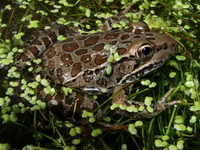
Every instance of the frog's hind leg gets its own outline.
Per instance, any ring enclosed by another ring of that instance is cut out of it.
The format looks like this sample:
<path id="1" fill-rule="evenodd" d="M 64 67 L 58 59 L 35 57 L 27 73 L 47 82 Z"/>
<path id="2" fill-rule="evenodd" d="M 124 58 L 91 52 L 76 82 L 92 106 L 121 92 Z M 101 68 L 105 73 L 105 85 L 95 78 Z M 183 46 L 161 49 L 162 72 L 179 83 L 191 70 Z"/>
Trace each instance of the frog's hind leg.
<path id="1" fill-rule="evenodd" d="M 65 119 L 77 122 L 82 122 L 87 119 L 82 116 L 82 115 L 84 111 L 93 113 L 94 116 L 93 117 L 97 119 L 100 119 L 102 115 L 100 109 L 98 109 L 99 105 L 98 102 L 91 97 L 75 91 L 74 91 L 67 96 L 66 96 L 61 92 L 55 92 L 57 93 L 53 96 L 45 96 L 44 99 L 47 103 L 48 108 L 54 113 L 58 116 L 59 116 Z"/>
<path id="2" fill-rule="evenodd" d="M 16 64 L 19 68 L 23 68 L 26 66 L 26 62 L 29 61 L 31 61 L 36 58 L 46 50 L 52 45 L 57 42 L 57 37 L 60 35 L 64 35 L 68 30 L 68 28 L 66 26 L 62 25 L 55 25 L 50 29 L 42 31 L 39 31 L 34 34 L 35 35 L 30 36 L 29 40 L 27 40 L 23 49 L 24 49 L 24 52 L 21 54 L 16 54 L 16 58 L 15 62 L 19 62 Z"/>

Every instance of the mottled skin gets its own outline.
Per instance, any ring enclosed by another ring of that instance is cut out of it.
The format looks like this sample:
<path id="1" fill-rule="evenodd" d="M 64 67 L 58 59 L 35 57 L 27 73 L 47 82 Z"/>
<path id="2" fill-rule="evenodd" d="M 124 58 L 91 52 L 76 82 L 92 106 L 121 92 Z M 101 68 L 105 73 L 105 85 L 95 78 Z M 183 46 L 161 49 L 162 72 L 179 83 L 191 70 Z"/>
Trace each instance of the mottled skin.
<path id="1" fill-rule="evenodd" d="M 141 22 L 137 22 L 132 24 L 129 28 L 121 30 L 116 30 L 108 31 L 92 34 L 87 34 L 81 35 L 75 32 L 71 29 L 64 26 L 58 26 L 35 35 L 26 47 L 24 53 L 17 58 L 17 66 L 21 69 L 25 70 L 26 68 L 25 61 L 31 61 L 36 58 L 39 58 L 43 61 L 38 65 L 31 65 L 35 68 L 32 72 L 28 72 L 23 76 L 31 81 L 39 74 L 50 81 L 53 87 L 58 91 L 54 96 L 46 95 L 40 86 L 39 89 L 38 97 L 46 101 L 49 107 L 55 112 L 61 114 L 68 119 L 74 117 L 81 118 L 82 111 L 86 110 L 90 112 L 97 110 L 98 106 L 98 102 L 91 97 L 93 95 L 111 95 L 121 89 L 125 84 L 137 80 L 144 75 L 158 68 L 173 54 L 176 49 L 176 42 L 171 38 L 161 33 L 151 32 L 146 24 Z M 172 92 L 168 92 L 165 98 L 151 105 L 155 111 L 150 113 L 146 110 L 137 112 L 130 112 L 117 108 L 114 110 L 116 113 L 135 118 L 150 118 L 157 115 L 168 107 L 177 103 L 177 101 L 166 103 L 167 96 Z M 129 92 L 130 87 L 120 91 L 113 99 L 112 103 L 116 103 L 125 106 L 132 106 L 137 108 L 144 104 L 139 102 L 127 101 L 126 96 Z M 65 96 L 62 90 L 60 90 L 62 86 L 70 87 L 74 91 L 69 96 Z M 111 57 L 117 52 L 121 59 L 111 61 L 107 59 Z M 58 35 L 63 35 L 67 37 L 67 39 L 63 41 L 57 41 Z M 97 118 L 101 118 L 101 110 L 99 109 L 95 113 Z M 105 72 L 108 67 L 112 67 L 110 73 Z M 38 67 L 42 67 L 42 70 L 38 72 L 36 71 Z M 52 103 L 52 100 L 56 100 L 58 103 Z"/>

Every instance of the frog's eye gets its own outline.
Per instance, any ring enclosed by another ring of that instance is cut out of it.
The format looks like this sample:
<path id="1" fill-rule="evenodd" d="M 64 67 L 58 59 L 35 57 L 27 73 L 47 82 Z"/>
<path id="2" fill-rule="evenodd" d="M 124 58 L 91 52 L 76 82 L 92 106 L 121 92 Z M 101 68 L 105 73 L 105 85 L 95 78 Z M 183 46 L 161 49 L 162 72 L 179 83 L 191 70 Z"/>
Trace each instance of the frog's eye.
<path id="1" fill-rule="evenodd" d="M 141 45 L 138 49 L 136 55 L 137 53 L 137 57 L 143 61 L 147 61 L 152 58 L 153 54 L 153 47 L 149 44 L 148 43 Z"/>

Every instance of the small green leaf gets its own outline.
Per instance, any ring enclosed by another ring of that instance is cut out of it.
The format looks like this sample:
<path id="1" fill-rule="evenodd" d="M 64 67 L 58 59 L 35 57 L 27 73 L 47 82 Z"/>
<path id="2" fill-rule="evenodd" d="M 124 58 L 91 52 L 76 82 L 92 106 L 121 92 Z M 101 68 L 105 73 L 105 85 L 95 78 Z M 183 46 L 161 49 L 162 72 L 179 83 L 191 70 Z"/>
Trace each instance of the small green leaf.
<path id="1" fill-rule="evenodd" d="M 190 120 L 188 121 L 191 123 L 195 123 L 197 119 L 196 116 L 192 116 Z"/>
<path id="2" fill-rule="evenodd" d="M 192 133 L 193 129 L 193 128 L 188 126 L 186 130 L 191 133 Z"/>
<path id="3" fill-rule="evenodd" d="M 168 149 L 171 150 L 178 150 L 178 148 L 174 145 L 169 145 Z"/>
<path id="4" fill-rule="evenodd" d="M 87 118 L 88 116 L 88 112 L 85 110 L 83 110 L 82 116 L 83 118 Z"/>
<path id="5" fill-rule="evenodd" d="M 79 134 L 83 133 L 82 132 L 82 129 L 79 127 L 75 127 L 76 132 Z"/>
<path id="6" fill-rule="evenodd" d="M 12 9 L 11 5 L 6 5 L 4 9 L 7 10 L 11 10 Z"/>
<path id="7" fill-rule="evenodd" d="M 59 35 L 57 38 L 58 41 L 63 41 L 67 39 L 64 35 Z"/>
<path id="8" fill-rule="evenodd" d="M 137 108 L 133 106 L 128 106 L 126 110 L 126 111 L 130 112 L 134 112 L 137 113 L 138 112 L 138 108 Z"/>
<path id="9" fill-rule="evenodd" d="M 90 9 L 86 9 L 86 13 L 85 11 L 86 17 L 90 17 L 91 13 L 91 10 Z"/>
<path id="10" fill-rule="evenodd" d="M 121 149 L 122 150 L 127 150 L 127 145 L 126 144 L 122 144 Z"/>
<path id="11" fill-rule="evenodd" d="M 186 59 L 186 57 L 181 55 L 176 55 L 176 59 L 180 61 L 185 61 Z"/>
<path id="12" fill-rule="evenodd" d="M 176 72 L 171 72 L 169 75 L 170 78 L 174 78 L 176 76 Z"/>
<path id="13" fill-rule="evenodd" d="M 102 119 L 106 122 L 110 122 L 111 120 L 111 118 L 109 117 L 105 117 Z"/>
<path id="14" fill-rule="evenodd" d="M 93 123 L 97 120 L 93 117 L 91 118 L 89 118 L 89 122 L 92 123 Z"/>
<path id="15" fill-rule="evenodd" d="M 0 98 L 0 106 L 3 106 L 4 102 L 4 98 Z"/>
<path id="16" fill-rule="evenodd" d="M 37 28 L 38 26 L 39 21 L 37 20 L 33 20 L 29 22 L 31 23 L 28 25 L 28 28 Z"/>
<path id="17" fill-rule="evenodd" d="M 163 136 L 162 137 L 163 142 L 164 141 L 169 140 L 169 136 L 165 135 Z"/>
<path id="18" fill-rule="evenodd" d="M 77 133 L 76 132 L 75 128 L 71 128 L 69 132 L 70 135 L 72 136 L 76 136 Z"/>
<path id="19" fill-rule="evenodd" d="M 103 134 L 102 133 L 101 129 L 94 129 L 91 134 L 93 137 L 97 137 L 99 134 Z"/>
<path id="20" fill-rule="evenodd" d="M 153 99 L 152 97 L 147 97 L 149 96 L 145 97 L 144 104 L 145 102 L 145 105 L 149 106 L 149 104 L 150 106 Z"/>
<path id="21" fill-rule="evenodd" d="M 136 127 L 140 127 L 143 126 L 143 122 L 141 121 L 136 121 L 135 124 Z"/>
<path id="22" fill-rule="evenodd" d="M 129 124 L 128 127 L 129 132 L 133 135 L 136 135 L 137 133 L 137 131 L 134 125 L 135 124 Z"/>
<path id="23" fill-rule="evenodd" d="M 119 52 L 115 52 L 114 55 L 114 59 L 115 61 L 119 61 L 121 58 L 118 53 Z"/>
<path id="24" fill-rule="evenodd" d="M 154 110 L 151 106 L 147 106 L 147 110 L 150 112 L 154 112 Z"/>
<path id="25" fill-rule="evenodd" d="M 113 0 L 106 0 L 107 3 L 115 1 Z"/>
<path id="26" fill-rule="evenodd" d="M 48 86 L 49 84 L 48 80 L 47 79 L 43 79 L 42 78 L 41 83 L 43 86 Z"/>
<path id="27" fill-rule="evenodd" d="M 181 124 L 175 124 L 174 127 L 176 130 L 181 131 L 185 131 L 186 129 L 185 125 Z"/>
<path id="28" fill-rule="evenodd" d="M 163 143 L 164 142 L 159 139 L 158 139 L 156 140 L 155 141 L 155 146 L 158 147 L 164 147 Z"/>
<path id="29" fill-rule="evenodd" d="M 184 144 L 184 140 L 180 140 L 178 141 L 177 142 L 177 148 L 180 150 L 184 149 L 184 145 L 182 144 Z"/>
<path id="30" fill-rule="evenodd" d="M 10 150 L 11 146 L 7 143 L 0 143 L 0 149 L 3 150 Z"/>
<path id="31" fill-rule="evenodd" d="M 147 79 L 140 82 L 142 83 L 140 84 L 148 86 L 151 82 L 149 79 Z"/>
<path id="32" fill-rule="evenodd" d="M 193 81 L 186 81 L 185 84 L 188 88 L 189 87 L 190 88 L 195 86 L 193 85 L 195 85 Z"/>
<path id="33" fill-rule="evenodd" d="M 175 123 L 179 124 L 184 123 L 184 121 L 182 117 L 183 116 L 177 115 L 175 118 Z"/>
<path id="34" fill-rule="evenodd" d="M 107 65 L 105 69 L 107 75 L 110 75 L 112 72 L 112 66 L 111 65 Z"/>
<path id="35" fill-rule="evenodd" d="M 145 108 L 142 104 L 139 108 L 139 111 L 143 111 Z"/>
<path id="36" fill-rule="evenodd" d="M 73 141 L 72 139 L 72 144 L 77 145 L 81 142 L 81 139 L 74 139 Z"/>
<path id="37" fill-rule="evenodd" d="M 157 86 L 157 83 L 155 82 L 151 82 L 153 83 L 149 84 L 149 88 L 153 88 Z"/>
<path id="38" fill-rule="evenodd" d="M 115 103 L 113 103 L 110 107 L 111 110 L 115 110 L 114 109 L 119 107 L 119 105 Z"/>
<path id="39" fill-rule="evenodd" d="M 121 104 L 120 103 L 119 108 L 122 110 L 126 110 L 127 107 Z"/>

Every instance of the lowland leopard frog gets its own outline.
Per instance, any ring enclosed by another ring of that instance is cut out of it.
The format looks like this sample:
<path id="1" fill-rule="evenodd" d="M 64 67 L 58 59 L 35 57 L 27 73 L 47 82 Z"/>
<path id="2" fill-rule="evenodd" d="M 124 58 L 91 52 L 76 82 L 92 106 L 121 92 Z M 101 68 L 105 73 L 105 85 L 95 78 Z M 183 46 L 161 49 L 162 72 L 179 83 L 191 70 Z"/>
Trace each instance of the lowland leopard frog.
<path id="1" fill-rule="evenodd" d="M 178 103 L 178 101 L 167 103 L 166 100 L 170 92 L 166 94 L 166 96 L 155 104 L 150 105 L 154 109 L 153 113 L 148 111 L 144 103 L 126 100 L 126 96 L 129 92 L 132 86 L 132 85 L 123 89 L 124 85 L 137 80 L 147 73 L 151 72 L 159 67 L 173 54 L 176 49 L 177 44 L 174 39 L 166 35 L 150 31 L 149 27 L 145 23 L 139 22 L 134 23 L 128 28 L 121 30 L 115 30 L 102 32 L 91 34 L 79 34 L 70 28 L 61 25 L 55 26 L 51 29 L 35 34 L 33 39 L 29 41 L 30 44 L 25 48 L 23 53 L 16 59 L 17 65 L 23 72 L 25 80 L 35 81 L 38 75 L 43 79 L 47 79 L 52 87 L 57 92 L 49 94 L 44 89 L 44 85 L 37 86 L 37 91 L 31 95 L 37 95 L 38 99 L 46 102 L 49 109 L 56 113 L 61 115 L 66 118 L 80 119 L 83 112 L 85 110 L 89 112 L 95 112 L 95 118 L 101 118 L 102 114 L 97 101 L 93 99 L 92 95 L 111 95 L 119 91 L 113 98 L 112 103 L 118 105 L 112 110 L 121 115 L 136 118 L 150 118 L 157 115 L 168 107 Z M 67 95 L 61 89 L 64 87 L 70 87 L 73 92 Z M 33 71 L 27 71 L 27 61 L 32 62 Z M 129 108 L 136 108 L 138 111 L 128 111 L 125 109 L 121 109 L 120 105 Z M 67 38 L 62 41 L 57 40 L 58 35 L 63 35 Z M 34 64 L 33 59 L 39 59 L 42 61 L 38 64 Z M 144 106 L 144 110 L 139 110 L 140 106 Z"/>

